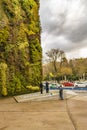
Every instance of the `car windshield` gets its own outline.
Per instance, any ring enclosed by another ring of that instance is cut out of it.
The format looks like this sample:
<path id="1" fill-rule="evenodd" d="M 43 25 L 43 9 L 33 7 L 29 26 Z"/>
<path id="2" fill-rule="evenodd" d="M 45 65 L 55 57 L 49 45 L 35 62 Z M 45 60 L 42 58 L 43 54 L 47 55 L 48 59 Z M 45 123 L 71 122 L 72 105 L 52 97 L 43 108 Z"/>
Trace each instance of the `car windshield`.
<path id="1" fill-rule="evenodd" d="M 77 84 L 84 84 L 81 82 L 77 82 Z"/>

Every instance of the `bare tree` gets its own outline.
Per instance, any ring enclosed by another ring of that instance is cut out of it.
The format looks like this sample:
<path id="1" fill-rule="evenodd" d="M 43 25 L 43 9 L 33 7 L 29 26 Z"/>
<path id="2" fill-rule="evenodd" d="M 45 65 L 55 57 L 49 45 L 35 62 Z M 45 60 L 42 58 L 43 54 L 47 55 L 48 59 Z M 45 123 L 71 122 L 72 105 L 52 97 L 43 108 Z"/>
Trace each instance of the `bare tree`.
<path id="1" fill-rule="evenodd" d="M 51 49 L 50 51 L 46 52 L 46 54 L 50 61 L 51 62 L 53 63 L 55 74 L 57 74 L 58 68 L 57 67 L 57 63 L 59 59 L 60 63 L 60 67 L 61 67 L 64 57 L 65 59 L 65 55 L 64 51 L 57 49 Z"/>

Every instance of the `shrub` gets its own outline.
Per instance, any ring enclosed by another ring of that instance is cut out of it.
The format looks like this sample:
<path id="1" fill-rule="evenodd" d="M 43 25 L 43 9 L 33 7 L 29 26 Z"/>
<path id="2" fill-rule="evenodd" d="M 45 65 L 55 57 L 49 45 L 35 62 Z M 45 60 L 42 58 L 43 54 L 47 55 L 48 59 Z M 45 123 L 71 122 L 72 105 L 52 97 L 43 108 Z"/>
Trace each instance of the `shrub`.
<path id="1" fill-rule="evenodd" d="M 26 88 L 30 90 L 32 92 L 38 92 L 39 91 L 39 87 L 37 86 L 26 86 Z"/>
<path id="2" fill-rule="evenodd" d="M 7 89 L 8 88 L 4 87 L 3 86 L 1 94 L 4 96 L 7 96 L 8 92 L 7 94 Z"/>
<path id="3" fill-rule="evenodd" d="M 7 80 L 7 64 L 5 63 L 0 63 L 0 79 L 1 85 L 0 83 L 1 87 L 0 85 L 1 89 L 1 94 L 4 96 L 8 95 L 7 94 L 7 88 L 6 84 Z"/>

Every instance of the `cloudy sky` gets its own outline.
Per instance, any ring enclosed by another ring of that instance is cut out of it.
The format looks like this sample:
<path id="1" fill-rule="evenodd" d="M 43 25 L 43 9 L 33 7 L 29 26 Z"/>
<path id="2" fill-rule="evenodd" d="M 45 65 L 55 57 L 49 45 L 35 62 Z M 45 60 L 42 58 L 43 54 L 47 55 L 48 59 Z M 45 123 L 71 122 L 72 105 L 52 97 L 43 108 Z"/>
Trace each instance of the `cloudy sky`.
<path id="1" fill-rule="evenodd" d="M 87 57 L 87 0 L 40 0 L 40 12 L 39 10 L 41 23 L 42 31 L 41 38 L 41 42 L 43 50 L 43 54 L 45 54 L 46 51 L 51 49 L 52 48 L 57 48 L 63 50 L 68 58 L 72 58 Z"/>

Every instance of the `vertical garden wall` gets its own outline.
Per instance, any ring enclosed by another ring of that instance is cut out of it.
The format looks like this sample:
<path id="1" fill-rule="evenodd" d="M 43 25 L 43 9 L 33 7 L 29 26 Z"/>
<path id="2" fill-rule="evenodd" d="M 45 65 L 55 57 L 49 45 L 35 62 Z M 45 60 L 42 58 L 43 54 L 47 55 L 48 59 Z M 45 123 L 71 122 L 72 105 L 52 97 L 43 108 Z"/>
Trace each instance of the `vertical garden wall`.
<path id="1" fill-rule="evenodd" d="M 13 95 L 27 92 L 26 86 L 32 85 L 34 86 L 38 85 L 42 78 L 42 52 L 40 40 L 40 24 L 38 10 L 39 12 L 39 0 L 0 0 L 0 95 Z"/>

